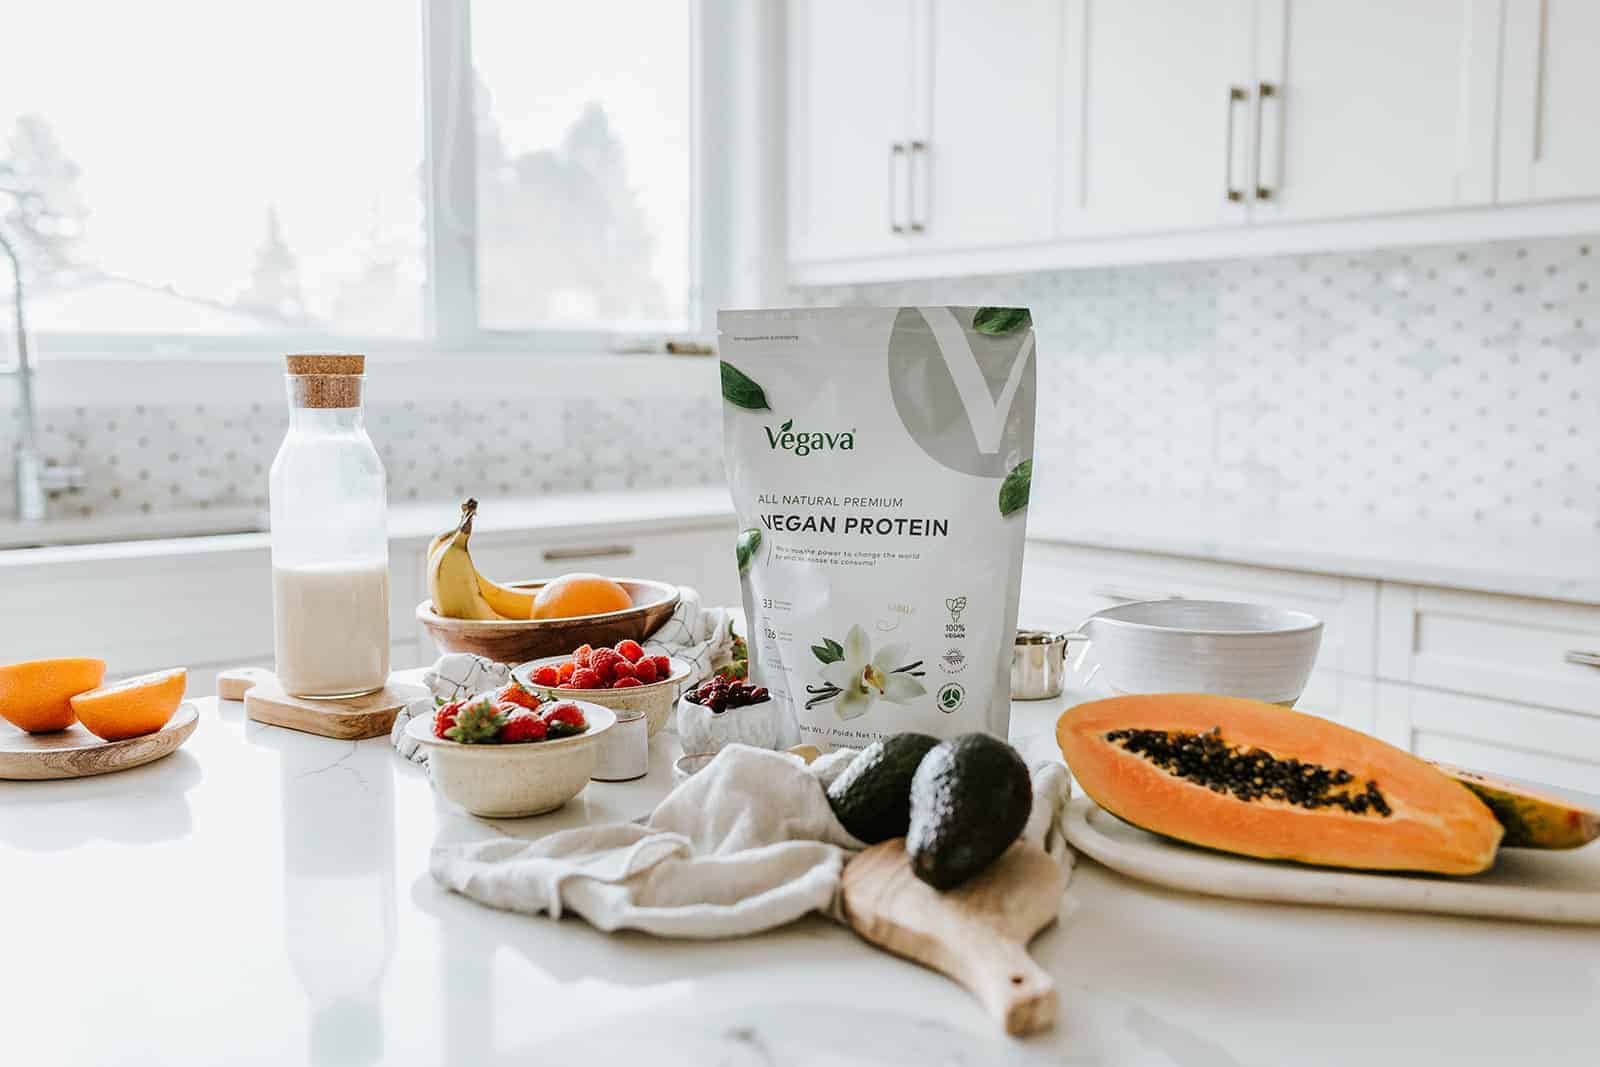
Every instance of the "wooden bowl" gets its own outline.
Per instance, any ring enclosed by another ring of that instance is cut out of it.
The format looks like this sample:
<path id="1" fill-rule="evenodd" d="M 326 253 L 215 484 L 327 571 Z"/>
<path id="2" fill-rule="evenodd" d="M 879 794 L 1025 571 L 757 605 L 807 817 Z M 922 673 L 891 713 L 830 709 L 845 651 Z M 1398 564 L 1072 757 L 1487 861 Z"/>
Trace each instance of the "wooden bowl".
<path id="1" fill-rule="evenodd" d="M 641 642 L 670 619 L 680 599 L 676 585 L 632 578 L 615 578 L 634 602 L 631 608 L 600 614 L 548 620 L 468 620 L 443 617 L 434 612 L 428 599 L 417 605 L 416 616 L 443 651 L 467 652 L 512 665 L 547 656 L 566 655 L 584 643 L 609 646 L 628 638 Z M 514 588 L 535 589 L 542 587 L 549 579 L 514 583 Z"/>

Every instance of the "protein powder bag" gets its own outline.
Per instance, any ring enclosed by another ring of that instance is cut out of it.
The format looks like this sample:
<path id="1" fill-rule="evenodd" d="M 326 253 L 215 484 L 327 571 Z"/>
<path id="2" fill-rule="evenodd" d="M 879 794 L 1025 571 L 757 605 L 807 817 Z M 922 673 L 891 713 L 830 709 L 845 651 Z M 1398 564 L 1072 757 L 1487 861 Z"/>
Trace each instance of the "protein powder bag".
<path id="1" fill-rule="evenodd" d="M 749 628 L 750 676 L 789 709 L 787 744 L 800 739 L 823 746 L 855 746 L 908 729 L 943 737 L 981 730 L 1005 738 L 1009 723 L 1009 682 L 1031 475 L 1035 406 L 1034 335 L 1028 310 L 1015 308 L 907 307 L 726 311 L 719 314 L 726 465 L 740 527 L 736 549 Z"/>

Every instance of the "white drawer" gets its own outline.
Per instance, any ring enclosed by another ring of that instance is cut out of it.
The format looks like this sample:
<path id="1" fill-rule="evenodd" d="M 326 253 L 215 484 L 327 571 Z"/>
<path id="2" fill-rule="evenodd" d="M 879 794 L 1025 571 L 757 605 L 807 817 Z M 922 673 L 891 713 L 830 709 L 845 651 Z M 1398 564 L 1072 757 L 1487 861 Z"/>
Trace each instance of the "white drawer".
<path id="1" fill-rule="evenodd" d="M 1600 657 L 1600 607 L 1384 583 L 1380 593 L 1379 676 L 1386 679 L 1600 716 L 1600 667 L 1567 661 L 1570 653 L 1588 653 Z"/>
<path id="2" fill-rule="evenodd" d="M 1029 542 L 1025 559 L 1020 625 L 1074 628 L 1091 613 L 1121 602 L 1174 597 L 1254 602 L 1309 612 L 1324 620 L 1325 628 L 1318 660 L 1318 668 L 1368 676 L 1374 673 L 1377 582 L 1114 550 Z"/>
<path id="3" fill-rule="evenodd" d="M 1592 794 L 1600 794 L 1600 719 L 1383 681 L 1378 684 L 1378 736 L 1425 758 L 1441 760 L 1484 771 Z"/>

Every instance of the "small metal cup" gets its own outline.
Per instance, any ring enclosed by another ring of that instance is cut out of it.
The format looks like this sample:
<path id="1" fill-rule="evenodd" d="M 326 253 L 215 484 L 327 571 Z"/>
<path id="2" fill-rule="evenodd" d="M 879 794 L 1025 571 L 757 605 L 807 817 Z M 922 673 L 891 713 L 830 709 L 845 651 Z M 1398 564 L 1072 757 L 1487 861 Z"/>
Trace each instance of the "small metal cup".
<path id="1" fill-rule="evenodd" d="M 1064 689 L 1065 667 L 1064 660 L 1069 636 L 1062 632 L 1038 630 L 1018 630 L 1015 638 L 1010 685 L 1012 698 L 1018 700 L 1037 700 L 1057 698 Z"/>

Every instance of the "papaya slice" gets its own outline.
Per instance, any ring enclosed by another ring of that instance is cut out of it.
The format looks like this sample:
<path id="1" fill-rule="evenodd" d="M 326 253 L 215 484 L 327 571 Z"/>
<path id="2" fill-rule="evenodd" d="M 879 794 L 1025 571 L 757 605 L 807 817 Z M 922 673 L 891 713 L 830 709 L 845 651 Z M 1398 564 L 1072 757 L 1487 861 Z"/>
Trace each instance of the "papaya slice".
<path id="1" fill-rule="evenodd" d="M 1509 847 L 1560 850 L 1578 848 L 1600 837 L 1600 812 L 1541 791 L 1534 787 L 1437 761 L 1432 764 L 1445 774 L 1464 785 L 1485 803 L 1506 831 L 1500 846 Z"/>
<path id="2" fill-rule="evenodd" d="M 1467 788 L 1418 757 L 1344 726 L 1279 706 L 1237 698 L 1199 694 L 1128 695 L 1084 704 L 1068 710 L 1057 722 L 1057 741 L 1074 776 L 1088 795 L 1109 812 L 1140 828 L 1196 845 L 1254 857 L 1336 867 L 1464 875 L 1482 872 L 1492 864 L 1503 830 L 1486 805 Z"/>

